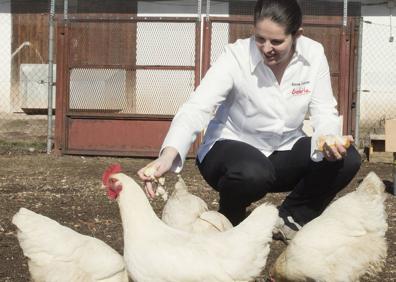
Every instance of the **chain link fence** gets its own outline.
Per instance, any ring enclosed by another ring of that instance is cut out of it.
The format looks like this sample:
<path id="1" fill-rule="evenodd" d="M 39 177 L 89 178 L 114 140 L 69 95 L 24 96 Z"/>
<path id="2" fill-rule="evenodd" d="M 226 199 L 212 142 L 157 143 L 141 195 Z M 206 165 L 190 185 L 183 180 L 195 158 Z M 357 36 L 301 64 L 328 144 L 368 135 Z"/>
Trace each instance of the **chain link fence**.
<path id="1" fill-rule="evenodd" d="M 108 21 L 101 22 L 94 19 L 90 22 L 89 20 L 80 21 L 71 19 L 69 32 L 70 38 L 70 60 L 71 58 L 69 105 L 70 111 L 80 112 L 124 114 L 161 115 L 174 115 L 180 105 L 186 101 L 195 88 L 195 66 L 196 62 L 195 45 L 199 44 L 196 33 L 196 20 L 192 19 L 188 22 L 162 22 L 157 17 L 151 21 L 142 19 L 138 20 Z M 103 46 L 99 49 L 92 50 L 90 46 Z"/>
<path id="2" fill-rule="evenodd" d="M 359 120 L 360 146 L 370 146 L 370 136 L 381 139 L 380 135 L 384 135 L 384 130 L 385 120 L 389 119 L 396 118 L 396 64 L 394 63 L 396 58 L 396 43 L 393 39 L 392 28 L 389 17 L 365 17 L 362 23 L 361 70 L 360 69 L 361 79 L 359 92 L 360 96 L 360 116 Z"/>
<path id="3" fill-rule="evenodd" d="M 48 104 L 47 100 L 48 60 L 46 52 L 48 43 L 48 15 L 40 13 L 11 13 L 12 2 L 0 0 L 0 36 L 3 40 L 0 49 L 0 146 L 25 148 L 31 150 L 44 150 L 47 138 L 47 112 Z"/>

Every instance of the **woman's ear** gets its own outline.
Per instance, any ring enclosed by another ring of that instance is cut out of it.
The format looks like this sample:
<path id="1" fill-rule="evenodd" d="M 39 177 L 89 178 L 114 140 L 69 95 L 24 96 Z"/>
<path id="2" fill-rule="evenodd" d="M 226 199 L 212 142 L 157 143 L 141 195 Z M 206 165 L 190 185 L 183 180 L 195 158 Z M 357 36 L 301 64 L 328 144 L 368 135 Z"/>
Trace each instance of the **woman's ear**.
<path id="1" fill-rule="evenodd" d="M 297 31 L 294 36 L 295 38 L 293 39 L 296 39 L 302 35 L 303 33 L 303 29 L 301 26 Z"/>

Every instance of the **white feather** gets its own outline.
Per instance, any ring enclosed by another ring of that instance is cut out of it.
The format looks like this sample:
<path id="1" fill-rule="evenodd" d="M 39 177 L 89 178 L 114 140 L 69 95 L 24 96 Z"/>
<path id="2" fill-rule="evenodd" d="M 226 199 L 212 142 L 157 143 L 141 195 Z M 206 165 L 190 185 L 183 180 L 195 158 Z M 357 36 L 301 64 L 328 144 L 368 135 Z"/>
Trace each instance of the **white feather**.
<path id="1" fill-rule="evenodd" d="M 172 281 L 176 282 L 201 281 L 248 281 L 259 275 L 265 265 L 269 250 L 269 245 L 272 240 L 272 230 L 276 222 L 278 215 L 277 209 L 271 205 L 262 205 L 255 209 L 249 217 L 236 227 L 224 232 L 201 234 L 190 233 L 175 229 L 167 225 L 156 216 L 141 188 L 133 179 L 124 174 L 119 173 L 111 176 L 123 187 L 118 199 L 124 232 L 124 256 L 130 276 L 137 282 L 148 281 Z"/>
<path id="2" fill-rule="evenodd" d="M 275 280 L 287 279 L 293 281 L 304 281 L 308 278 L 317 281 L 359 281 L 360 277 L 366 274 L 374 275 L 382 269 L 387 253 L 387 247 L 385 233 L 388 227 L 384 203 L 386 196 L 384 192 L 384 183 L 371 171 L 355 191 L 347 194 L 334 202 L 324 211 L 322 215 L 307 224 L 299 231 L 286 249 L 277 260 L 273 268 L 273 273 Z"/>
<path id="3" fill-rule="evenodd" d="M 24 254 L 28 259 L 29 270 L 33 281 L 58 282 L 74 281 L 78 282 L 93 281 L 120 282 L 127 282 L 128 278 L 123 259 L 116 251 L 102 241 L 98 239 L 80 234 L 66 227 L 51 219 L 24 208 L 21 208 L 13 217 L 12 222 L 17 226 L 18 230 L 17 236 Z"/>
<path id="4" fill-rule="evenodd" d="M 165 205 L 162 214 L 162 219 L 166 224 L 175 228 L 189 232 L 197 233 L 220 232 L 230 229 L 233 227 L 230 221 L 222 214 L 216 211 L 209 211 L 205 201 L 189 192 L 185 183 L 181 176 L 178 174 L 178 180 L 175 186 L 175 188 Z"/>

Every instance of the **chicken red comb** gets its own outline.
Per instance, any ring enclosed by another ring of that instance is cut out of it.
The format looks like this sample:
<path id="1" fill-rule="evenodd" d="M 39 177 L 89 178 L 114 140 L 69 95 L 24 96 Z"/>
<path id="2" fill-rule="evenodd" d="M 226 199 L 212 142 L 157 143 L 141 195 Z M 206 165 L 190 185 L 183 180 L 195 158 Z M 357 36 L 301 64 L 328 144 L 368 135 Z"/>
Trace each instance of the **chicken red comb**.
<path id="1" fill-rule="evenodd" d="M 121 165 L 117 163 L 115 164 L 113 164 L 108 167 L 107 167 L 102 176 L 102 184 L 106 186 L 108 186 L 110 176 L 113 174 L 120 173 L 122 170 Z"/>

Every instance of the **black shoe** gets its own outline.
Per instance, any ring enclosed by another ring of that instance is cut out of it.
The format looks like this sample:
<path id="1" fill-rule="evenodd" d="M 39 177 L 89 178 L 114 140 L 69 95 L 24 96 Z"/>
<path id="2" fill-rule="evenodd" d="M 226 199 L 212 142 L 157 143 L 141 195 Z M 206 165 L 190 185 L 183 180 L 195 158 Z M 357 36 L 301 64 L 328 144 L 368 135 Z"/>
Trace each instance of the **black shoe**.
<path id="1" fill-rule="evenodd" d="M 283 209 L 278 207 L 279 211 L 279 215 L 278 220 L 274 228 L 273 233 L 273 239 L 276 240 L 280 240 L 288 244 L 288 241 L 292 240 L 296 234 L 302 227 L 302 226 L 295 221 L 290 214 L 289 214 Z"/>

